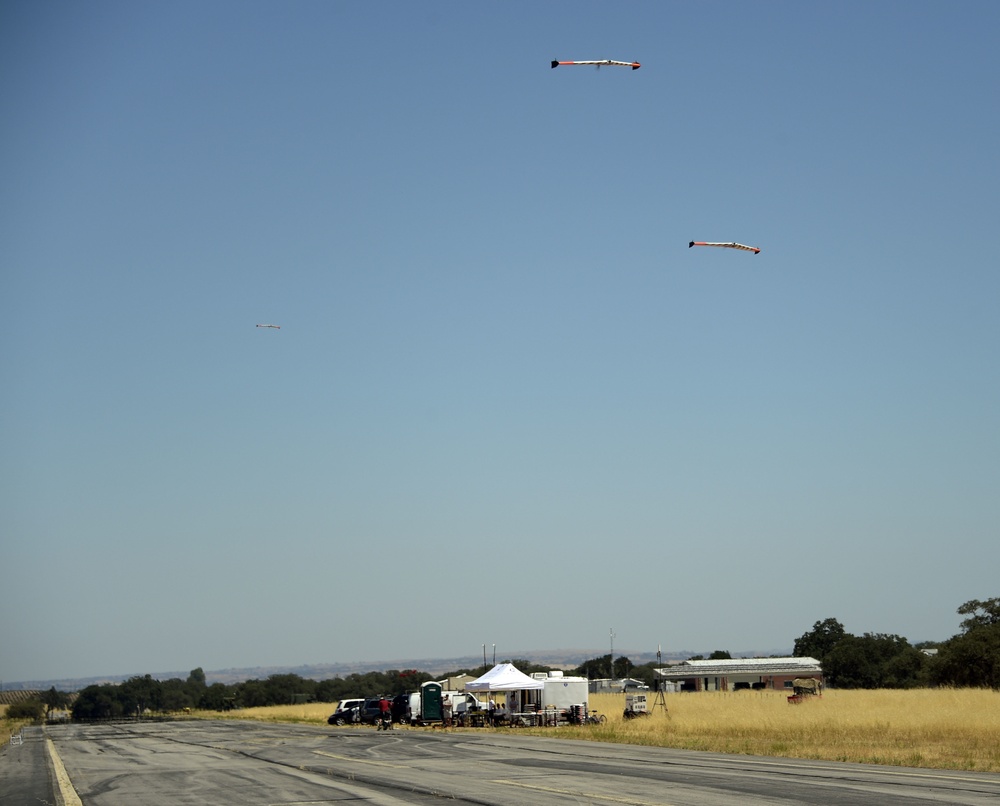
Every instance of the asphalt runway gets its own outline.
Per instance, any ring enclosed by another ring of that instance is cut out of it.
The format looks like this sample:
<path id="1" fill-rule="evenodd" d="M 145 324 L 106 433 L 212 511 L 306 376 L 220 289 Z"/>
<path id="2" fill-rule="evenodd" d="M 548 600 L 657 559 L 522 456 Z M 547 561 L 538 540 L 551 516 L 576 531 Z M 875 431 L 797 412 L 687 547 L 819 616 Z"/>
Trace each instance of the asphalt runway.
<path id="1" fill-rule="evenodd" d="M 21 732 L 24 744 L 14 745 L 9 742 L 9 734 L 2 734 L 3 745 L 0 745 L 0 806 L 22 806 L 26 804 L 41 804 L 56 803 L 53 799 L 53 781 L 51 775 L 47 749 L 41 729 L 28 727 Z"/>
<path id="2" fill-rule="evenodd" d="M 253 806 L 286 806 L 357 801 L 383 806 L 438 803 L 443 799 L 486 806 L 593 804 L 605 806 L 715 806 L 737 804 L 852 806 L 879 804 L 914 806 L 1000 803 L 1000 775 L 714 754 L 472 731 L 400 729 L 380 733 L 369 727 L 330 727 L 194 720 L 188 721 L 53 726 L 46 729 L 83 806 L 205 804 Z M 0 789 L 4 788 L 9 751 L 0 761 Z"/>

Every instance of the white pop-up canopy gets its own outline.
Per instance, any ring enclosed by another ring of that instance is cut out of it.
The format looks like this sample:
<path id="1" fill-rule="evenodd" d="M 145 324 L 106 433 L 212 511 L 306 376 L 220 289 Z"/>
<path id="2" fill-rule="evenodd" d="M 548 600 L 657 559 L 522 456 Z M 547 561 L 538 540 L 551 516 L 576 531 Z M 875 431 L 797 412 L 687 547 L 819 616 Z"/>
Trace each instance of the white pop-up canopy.
<path id="1" fill-rule="evenodd" d="M 502 691 L 539 690 L 544 688 L 544 682 L 527 676 L 510 663 L 503 663 L 497 665 L 480 677 L 464 686 L 467 691 Z"/>

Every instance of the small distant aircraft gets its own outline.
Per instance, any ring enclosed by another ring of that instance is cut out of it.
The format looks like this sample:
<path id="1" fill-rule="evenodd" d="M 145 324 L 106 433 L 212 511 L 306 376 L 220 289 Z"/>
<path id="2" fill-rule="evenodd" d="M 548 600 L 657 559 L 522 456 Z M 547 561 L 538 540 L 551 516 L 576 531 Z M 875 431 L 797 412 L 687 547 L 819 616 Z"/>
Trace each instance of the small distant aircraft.
<path id="1" fill-rule="evenodd" d="M 631 67 L 633 71 L 639 69 L 641 65 L 637 62 L 630 62 L 610 60 L 582 61 L 565 61 L 551 60 L 551 69 L 561 65 L 594 65 L 598 67 L 607 65 Z"/>
<path id="2" fill-rule="evenodd" d="M 257 324 L 256 327 L 261 328 L 265 328 L 280 329 L 280 325 L 270 324 Z"/>
<path id="3" fill-rule="evenodd" d="M 696 246 L 717 247 L 729 248 L 748 251 L 758 254 L 761 250 L 757 247 L 749 246 L 733 242 L 699 242 L 691 241 L 689 244 L 689 248 Z"/>

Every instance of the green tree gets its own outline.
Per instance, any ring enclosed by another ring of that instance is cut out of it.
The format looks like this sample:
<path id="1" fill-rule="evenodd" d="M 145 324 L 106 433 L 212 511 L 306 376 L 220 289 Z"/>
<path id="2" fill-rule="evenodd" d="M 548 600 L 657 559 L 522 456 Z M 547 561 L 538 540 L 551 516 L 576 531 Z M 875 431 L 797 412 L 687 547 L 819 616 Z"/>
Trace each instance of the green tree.
<path id="1" fill-rule="evenodd" d="M 195 696 L 187 682 L 177 678 L 172 678 L 161 682 L 161 696 L 160 703 L 162 710 L 169 712 L 178 711 L 196 706 L 199 698 Z"/>
<path id="2" fill-rule="evenodd" d="M 210 710 L 221 711 L 225 710 L 226 699 L 235 696 L 226 685 L 220 682 L 218 682 L 207 687 L 198 702 L 197 707 L 206 710 Z"/>
<path id="3" fill-rule="evenodd" d="M 243 682 L 236 685 L 234 693 L 235 699 L 237 703 L 240 707 L 258 707 L 273 704 L 268 701 L 267 691 L 265 686 L 260 680 L 252 679 Z"/>
<path id="4" fill-rule="evenodd" d="M 959 614 L 968 616 L 960 625 L 964 633 L 975 629 L 1000 625 L 1000 598 L 994 598 L 985 601 L 971 600 L 960 606 L 957 610 Z"/>
<path id="5" fill-rule="evenodd" d="M 154 711 L 162 710 L 163 698 L 162 684 L 147 674 L 143 676 L 135 676 L 124 682 L 117 688 L 117 698 L 125 714 L 141 714 L 148 710 Z"/>
<path id="6" fill-rule="evenodd" d="M 986 687 L 1000 690 L 1000 597 L 985 601 L 971 600 L 958 608 L 958 614 L 968 616 L 961 624 L 962 632 L 939 645 L 937 655 L 931 663 L 931 679 L 938 684 L 961 686 Z"/>
<path id="7" fill-rule="evenodd" d="M 629 676 L 632 669 L 633 665 L 627 656 L 619 656 L 615 658 L 613 668 L 614 673 L 613 678 L 624 678 Z"/>
<path id="8" fill-rule="evenodd" d="M 206 677 L 205 673 L 201 667 L 197 667 L 190 672 L 184 686 L 188 696 L 189 704 L 183 707 L 195 707 L 199 703 L 207 688 Z"/>
<path id="9" fill-rule="evenodd" d="M 607 679 L 610 671 L 612 677 L 618 679 L 633 676 L 640 680 L 637 669 L 627 656 L 622 655 L 615 658 L 612 666 L 610 653 L 588 660 L 569 672 L 573 676 L 580 676 L 589 679 Z M 540 667 L 539 671 L 547 670 L 547 667 Z M 647 674 L 651 677 L 652 673 L 650 669 Z"/>
<path id="10" fill-rule="evenodd" d="M 290 704 L 302 700 L 311 701 L 316 687 L 316 681 L 303 678 L 296 674 L 275 674 L 268 677 L 264 684 L 266 701 L 267 705 Z"/>
<path id="11" fill-rule="evenodd" d="M 795 640 L 793 652 L 794 657 L 811 657 L 823 663 L 827 655 L 833 650 L 836 645 L 848 635 L 843 625 L 834 618 L 828 618 L 823 621 L 816 621 L 812 629 Z"/>
<path id="12" fill-rule="evenodd" d="M 117 718 L 123 716 L 123 708 L 118 696 L 118 687 L 110 684 L 88 686 L 78 693 L 77 697 L 72 706 L 72 716 L 74 720 L 92 720 Z"/>
<path id="13" fill-rule="evenodd" d="M 840 688 L 909 688 L 919 684 L 925 656 L 911 646 L 905 639 L 897 635 L 867 633 L 862 636 L 847 635 L 840 640 L 826 656 L 823 662 L 823 671 L 830 686 Z"/>
<path id="14" fill-rule="evenodd" d="M 54 686 L 41 695 L 41 701 L 45 707 L 45 717 L 47 720 L 52 710 L 65 710 L 68 706 L 69 700 L 69 696 L 66 692 L 57 691 Z"/>
<path id="15" fill-rule="evenodd" d="M 9 719 L 28 719 L 34 722 L 41 722 L 46 712 L 46 706 L 40 699 L 29 699 L 11 704 L 7 707 L 6 716 Z"/>
<path id="16" fill-rule="evenodd" d="M 977 629 L 954 637 L 941 645 L 938 655 L 933 661 L 931 675 L 934 682 L 943 685 L 979 687 L 988 687 L 1000 691 L 1000 629 L 995 627 Z"/>
<path id="17" fill-rule="evenodd" d="M 711 660 L 732 659 L 731 655 L 728 651 L 722 650 L 715 650 L 710 654 L 708 659 Z"/>
<path id="18" fill-rule="evenodd" d="M 651 688 L 655 687 L 657 676 L 654 670 L 662 667 L 662 664 L 658 664 L 655 661 L 632 667 L 629 674 L 633 678 L 638 679 Z"/>
<path id="19" fill-rule="evenodd" d="M 413 669 L 405 670 L 389 670 L 384 673 L 383 692 L 389 694 L 400 694 L 418 691 L 423 683 L 434 679 L 430 674 Z M 480 672 L 478 669 L 466 672 L 474 676 L 479 676 Z"/>
<path id="20" fill-rule="evenodd" d="M 884 663 L 884 687 L 889 688 L 911 688 L 927 686 L 928 679 L 929 658 L 917 648 L 908 645 L 900 649 Z"/>
<path id="21" fill-rule="evenodd" d="M 572 671 L 572 675 L 584 677 L 588 679 L 603 679 L 608 677 L 609 671 L 611 664 L 611 655 L 609 653 L 602 656 L 585 661 Z"/>

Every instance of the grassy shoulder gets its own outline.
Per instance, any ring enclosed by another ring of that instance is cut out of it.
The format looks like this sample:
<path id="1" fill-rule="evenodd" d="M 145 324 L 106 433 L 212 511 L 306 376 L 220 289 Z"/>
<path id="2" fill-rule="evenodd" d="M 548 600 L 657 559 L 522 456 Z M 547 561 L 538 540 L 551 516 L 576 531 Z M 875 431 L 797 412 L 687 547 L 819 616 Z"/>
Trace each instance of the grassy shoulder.
<path id="1" fill-rule="evenodd" d="M 276 723 L 305 724 L 327 724 L 327 720 L 336 708 L 336 703 L 320 703 L 245 708 L 222 712 L 214 711 L 193 711 L 189 714 L 191 718 L 234 720 L 251 720 Z"/>
<path id="2" fill-rule="evenodd" d="M 623 698 L 613 695 L 593 695 L 589 705 L 607 714 L 607 725 L 568 728 L 559 732 L 564 737 L 730 753 L 917 767 L 1000 772 L 1000 692 L 981 689 L 923 689 L 915 690 L 827 690 L 822 697 L 804 698 L 800 704 L 790 704 L 784 692 L 695 693 L 666 695 L 667 714 L 657 708 L 650 717 L 628 720 L 622 718 Z"/>
<path id="3" fill-rule="evenodd" d="M 505 729 L 533 735 L 727 753 L 988 772 L 1000 772 L 1000 692 L 983 689 L 920 689 L 916 690 L 826 691 L 822 697 L 806 698 L 800 705 L 789 704 L 785 692 L 708 692 L 665 695 L 667 713 L 655 708 L 649 717 L 624 720 L 624 696 L 607 694 L 591 695 L 589 705 L 609 717 L 604 725 L 530 729 Z M 227 713 L 203 712 L 194 716 L 324 725 L 334 706 L 326 702 L 300 705 L 244 709 Z"/>
<path id="4" fill-rule="evenodd" d="M 9 741 L 9 736 L 19 733 L 23 727 L 32 724 L 32 720 L 21 718 L 9 718 L 7 714 L 8 709 L 8 705 L 0 704 L 0 741 L 6 742 Z"/>

